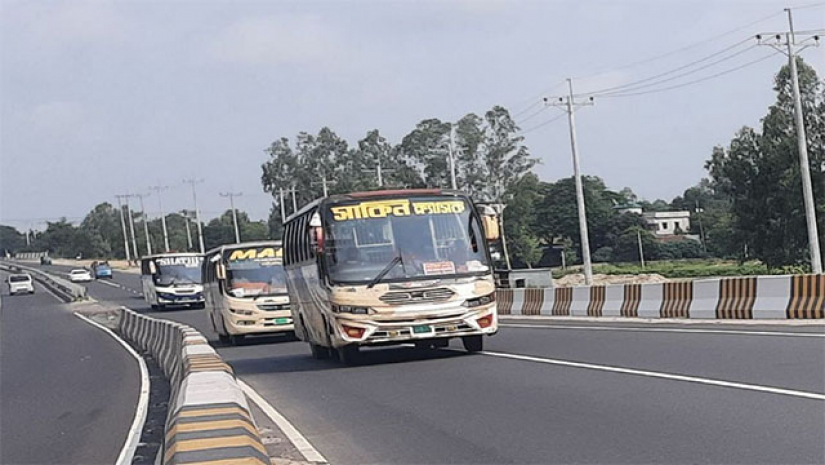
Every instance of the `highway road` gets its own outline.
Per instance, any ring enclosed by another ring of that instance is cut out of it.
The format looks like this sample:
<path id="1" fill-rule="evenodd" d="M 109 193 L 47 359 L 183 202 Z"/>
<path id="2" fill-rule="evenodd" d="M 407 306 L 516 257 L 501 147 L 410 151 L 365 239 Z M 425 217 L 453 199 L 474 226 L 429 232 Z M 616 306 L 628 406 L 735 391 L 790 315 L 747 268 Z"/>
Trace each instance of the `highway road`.
<path id="1" fill-rule="evenodd" d="M 139 298 L 139 276 L 116 272 L 112 283 L 92 283 L 88 288 L 94 298 L 124 304 L 138 311 L 191 324 L 206 334 L 239 376 L 289 419 L 332 464 L 366 463 L 825 463 L 825 330 L 824 326 L 752 325 L 698 325 L 506 320 L 499 334 L 487 340 L 487 352 L 470 356 L 455 348 L 425 354 L 405 347 L 368 350 L 363 365 L 352 367 L 312 359 L 305 344 L 266 336 L 239 347 L 219 346 L 203 310 L 177 310 L 152 313 Z"/>
<path id="2" fill-rule="evenodd" d="M 38 284 L 34 295 L 8 296 L 8 286 L 2 286 L 2 307 L 0 311 L 0 450 L 0 464 L 113 464 L 118 457 L 134 417 L 141 380 L 137 361 L 111 336 L 75 317 L 68 308 Z M 4 281 L 8 274 L 0 273 Z"/>

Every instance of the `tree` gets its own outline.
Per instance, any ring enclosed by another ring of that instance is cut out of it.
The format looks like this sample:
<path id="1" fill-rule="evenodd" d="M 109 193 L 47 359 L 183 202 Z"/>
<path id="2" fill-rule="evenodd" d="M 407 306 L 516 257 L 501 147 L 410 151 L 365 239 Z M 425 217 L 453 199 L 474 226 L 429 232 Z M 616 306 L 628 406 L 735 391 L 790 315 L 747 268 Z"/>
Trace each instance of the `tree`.
<path id="1" fill-rule="evenodd" d="M 500 106 L 496 106 L 485 114 L 486 127 L 484 131 L 483 146 L 484 173 L 487 180 L 482 193 L 482 198 L 499 202 L 507 202 L 508 198 L 507 192 L 537 163 L 536 159 L 530 157 L 528 148 L 522 144 L 525 137 L 518 135 L 519 128 L 506 109 Z"/>
<path id="2" fill-rule="evenodd" d="M 226 244 L 235 244 L 235 234 L 232 210 L 227 210 L 220 216 L 213 219 L 203 227 L 205 247 L 209 249 Z M 241 240 L 244 242 L 262 240 L 268 239 L 268 227 L 264 222 L 250 221 L 248 214 L 242 211 L 237 211 L 237 217 Z"/>
<path id="3" fill-rule="evenodd" d="M 25 239 L 25 235 L 19 232 L 16 228 L 5 225 L 0 225 L 0 253 L 4 253 L 7 252 L 11 254 L 26 247 Z"/>
<path id="4" fill-rule="evenodd" d="M 746 246 L 750 253 L 771 267 L 808 263 L 808 245 L 800 176 L 789 70 L 786 64 L 775 77 L 776 103 L 770 107 L 767 115 L 762 121 L 762 132 L 746 127 L 738 132 L 727 148 L 716 147 L 706 165 L 714 188 L 731 198 L 731 235 L 742 251 Z M 825 162 L 825 89 L 814 70 L 798 58 L 799 78 L 806 132 L 809 146 L 810 167 L 818 218 L 820 241 L 825 237 L 825 176 L 823 166 Z"/>
<path id="5" fill-rule="evenodd" d="M 511 200 L 504 212 L 504 229 L 511 258 L 517 267 L 522 266 L 533 267 L 541 258 L 542 254 L 541 245 L 536 232 L 536 203 L 542 199 L 539 192 L 540 181 L 535 174 L 530 173 L 526 175 L 511 187 L 509 193 Z"/>

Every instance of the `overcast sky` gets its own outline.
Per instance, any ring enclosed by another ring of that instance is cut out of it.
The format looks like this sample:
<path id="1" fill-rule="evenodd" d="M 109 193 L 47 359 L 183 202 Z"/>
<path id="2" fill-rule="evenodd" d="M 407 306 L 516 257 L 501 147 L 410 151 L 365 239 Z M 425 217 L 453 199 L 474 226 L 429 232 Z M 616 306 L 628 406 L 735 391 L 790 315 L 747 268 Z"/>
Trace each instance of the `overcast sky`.
<path id="1" fill-rule="evenodd" d="M 531 107 L 544 90 L 554 96 L 565 89 L 555 84 L 572 75 L 578 92 L 592 91 L 644 79 L 705 57 L 760 32 L 787 29 L 783 7 L 810 5 L 816 0 L 796 1 L 469 1 L 294 1 L 148 1 L 110 2 L 2 0 L 0 94 L 0 223 L 43 229 L 37 222 L 64 216 L 76 221 L 101 201 L 115 202 L 115 193 L 146 193 L 151 185 L 169 185 L 163 199 L 167 211 L 191 208 L 191 191 L 180 182 L 188 176 L 205 179 L 197 188 L 204 217 L 214 217 L 229 206 L 221 191 L 243 191 L 236 204 L 255 218 L 266 218 L 270 203 L 259 182 L 265 149 L 273 139 L 328 126 L 352 144 L 376 127 L 395 144 L 422 119 L 435 117 L 450 121 L 501 103 L 522 120 L 536 113 Z M 714 145 L 727 143 L 741 125 L 756 125 L 774 99 L 771 79 L 786 59 L 779 54 L 739 71 L 672 91 L 622 98 L 604 98 L 576 113 L 583 172 L 602 177 L 614 190 L 628 186 L 645 199 L 672 198 L 705 176 L 703 165 Z M 542 164 L 536 170 L 548 182 L 572 174 L 567 120 L 563 118 L 525 134 L 525 142 Z M 770 55 L 770 47 L 755 47 L 739 56 L 660 87 L 704 77 Z M 794 17 L 797 30 L 825 29 L 825 4 L 797 10 Z M 825 74 L 825 46 L 803 53 L 821 75 Z M 549 107 L 521 125 L 527 130 L 561 113 Z M 697 46 L 635 66 L 624 66 L 699 42 Z M 157 214 L 157 197 L 147 198 L 147 211 Z"/>

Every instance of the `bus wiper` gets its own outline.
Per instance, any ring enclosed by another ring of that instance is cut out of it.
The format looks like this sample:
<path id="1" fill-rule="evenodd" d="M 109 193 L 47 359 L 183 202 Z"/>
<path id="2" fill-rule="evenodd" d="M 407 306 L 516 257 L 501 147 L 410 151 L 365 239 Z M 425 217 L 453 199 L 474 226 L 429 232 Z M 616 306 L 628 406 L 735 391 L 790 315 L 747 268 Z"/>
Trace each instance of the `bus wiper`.
<path id="1" fill-rule="evenodd" d="M 402 258 L 400 252 L 399 255 L 395 256 L 379 273 L 367 286 L 368 290 L 373 287 L 390 272 L 395 265 L 402 262 Z"/>

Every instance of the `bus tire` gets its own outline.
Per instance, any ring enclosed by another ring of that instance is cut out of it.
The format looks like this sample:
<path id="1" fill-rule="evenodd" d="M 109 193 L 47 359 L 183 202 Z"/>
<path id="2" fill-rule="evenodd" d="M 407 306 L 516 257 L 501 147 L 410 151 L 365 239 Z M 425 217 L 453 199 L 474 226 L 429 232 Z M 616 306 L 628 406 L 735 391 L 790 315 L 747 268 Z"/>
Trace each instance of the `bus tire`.
<path id="1" fill-rule="evenodd" d="M 341 347 L 337 349 L 337 354 L 340 361 L 346 365 L 356 365 L 360 360 L 360 356 L 359 347 L 354 344 L 350 344 Z"/>
<path id="2" fill-rule="evenodd" d="M 471 353 L 483 351 L 483 335 L 474 335 L 472 336 L 462 336 L 462 342 L 464 347 L 466 351 Z"/>
<path id="3" fill-rule="evenodd" d="M 236 346 L 242 345 L 245 341 L 245 335 L 230 335 L 229 337 L 228 335 L 229 342 L 231 345 Z"/>
<path id="4" fill-rule="evenodd" d="M 220 342 L 223 344 L 229 344 L 230 342 L 230 337 L 227 335 L 222 334 L 217 332 L 219 341 Z"/>
<path id="5" fill-rule="evenodd" d="M 330 358 L 330 349 L 325 347 L 310 343 L 310 348 L 313 359 L 322 360 Z"/>

